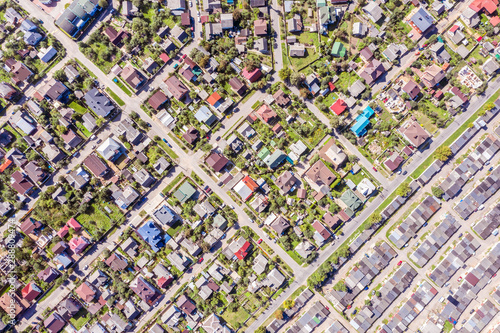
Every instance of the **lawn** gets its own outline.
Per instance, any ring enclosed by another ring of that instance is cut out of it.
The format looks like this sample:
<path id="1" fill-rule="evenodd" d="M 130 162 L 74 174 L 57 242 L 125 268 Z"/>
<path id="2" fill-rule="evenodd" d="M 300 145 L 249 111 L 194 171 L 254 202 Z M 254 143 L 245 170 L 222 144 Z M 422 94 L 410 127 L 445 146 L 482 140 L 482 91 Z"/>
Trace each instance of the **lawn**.
<path id="1" fill-rule="evenodd" d="M 244 324 L 242 323 L 251 316 L 248 313 L 242 306 L 238 307 L 237 311 L 233 312 L 227 310 L 222 314 L 222 318 L 234 329 L 235 329 L 239 328 L 240 324 Z"/>
<path id="2" fill-rule="evenodd" d="M 75 327 L 76 330 L 80 330 L 83 326 L 84 324 L 90 320 L 91 315 L 83 306 L 70 320 L 71 324 Z"/>
<path id="3" fill-rule="evenodd" d="M 321 103 L 325 105 L 329 108 L 338 98 L 338 95 L 335 93 L 330 92 L 326 97 L 325 97 Z"/>
<path id="4" fill-rule="evenodd" d="M 84 115 L 84 114 L 89 112 L 89 110 L 75 101 L 72 101 L 69 105 L 69 107 L 73 109 L 76 113 L 80 115 Z"/>
<path id="5" fill-rule="evenodd" d="M 282 55 L 283 67 L 289 66 L 289 63 L 287 55 L 287 47 L 285 43 L 281 43 L 282 47 Z"/>
<path id="6" fill-rule="evenodd" d="M 173 159 L 177 159 L 180 157 L 164 142 L 162 141 L 164 140 L 159 140 L 157 141 L 156 141 L 167 154 Z"/>
<path id="7" fill-rule="evenodd" d="M 122 221 L 123 218 L 124 220 L 124 215 L 121 211 L 116 205 L 109 203 L 104 203 L 103 205 L 103 209 L 106 213 L 106 215 L 113 220 L 118 222 Z M 104 207 L 108 207 L 112 212 L 113 213 L 108 213 L 104 208 Z"/>
<path id="8" fill-rule="evenodd" d="M 93 43 L 95 44 L 90 44 L 89 47 L 94 51 L 97 56 L 97 60 L 94 62 L 97 67 L 103 71 L 103 73 L 108 74 L 111 70 L 111 69 L 115 64 L 122 56 L 122 52 L 116 48 L 112 49 L 114 58 L 112 58 L 112 61 L 108 61 L 103 59 L 100 55 L 105 52 L 107 48 L 104 44 L 97 42 Z"/>
<path id="9" fill-rule="evenodd" d="M 119 86 L 130 98 L 132 95 L 132 93 L 118 77 L 115 77 L 113 80 L 117 86 Z"/>
<path id="10" fill-rule="evenodd" d="M 430 133 L 432 134 L 436 132 L 438 129 L 426 115 L 420 112 L 416 111 L 413 113 L 417 120 L 420 124 L 423 127 Z"/>
<path id="11" fill-rule="evenodd" d="M 290 57 L 290 61 L 291 61 L 293 67 L 298 71 L 302 70 L 302 69 L 310 64 L 316 60 L 318 56 L 317 55 L 314 49 L 315 48 L 310 47 L 305 49 L 305 56 L 303 57 Z"/>
<path id="12" fill-rule="evenodd" d="M 313 45 L 317 48 L 319 48 L 320 45 L 317 33 L 308 32 L 304 32 L 299 35 L 298 38 L 297 37 L 299 43 Z"/>
<path id="13" fill-rule="evenodd" d="M 354 70 L 351 73 L 347 72 L 342 72 L 338 77 L 340 78 L 333 84 L 337 87 L 341 87 L 345 89 L 348 89 L 353 83 L 359 79 L 359 77 Z"/>
<path id="14" fill-rule="evenodd" d="M 110 220 L 98 204 L 94 203 L 87 209 L 85 213 L 78 215 L 76 219 L 87 231 L 93 235 L 95 235 L 97 230 L 102 229 L 100 230 L 106 231 L 111 228 L 111 222 Z"/>
<path id="15" fill-rule="evenodd" d="M 79 65 L 83 68 L 84 68 L 87 73 L 92 77 L 95 79 L 97 79 L 97 76 L 92 72 L 84 65 L 79 60 L 75 58 L 74 58 Z"/>
<path id="16" fill-rule="evenodd" d="M 180 181 L 184 179 L 184 177 L 185 177 L 183 173 L 181 173 L 175 177 L 170 184 L 166 186 L 162 192 L 163 194 L 167 195 L 167 193 L 171 191 Z"/>
<path id="17" fill-rule="evenodd" d="M 167 234 L 171 236 L 173 239 L 182 229 L 182 225 L 183 227 L 182 221 L 178 221 L 167 230 Z"/>
<path id="18" fill-rule="evenodd" d="M 89 137 L 93 134 L 87 130 L 83 125 L 81 122 L 77 121 L 76 124 L 76 126 L 82 133 L 87 139 Z"/>
<path id="19" fill-rule="evenodd" d="M 106 91 L 115 101 L 119 106 L 124 106 L 125 104 L 125 102 L 118 97 L 118 95 L 112 91 L 109 87 L 106 87 Z"/>

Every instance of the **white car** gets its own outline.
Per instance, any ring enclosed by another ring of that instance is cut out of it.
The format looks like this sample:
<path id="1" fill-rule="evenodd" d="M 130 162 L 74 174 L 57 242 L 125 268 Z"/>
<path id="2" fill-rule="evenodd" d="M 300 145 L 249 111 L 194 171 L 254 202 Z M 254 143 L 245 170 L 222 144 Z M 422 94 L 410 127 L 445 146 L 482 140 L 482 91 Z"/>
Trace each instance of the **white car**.
<path id="1" fill-rule="evenodd" d="M 197 11 L 197 16 L 200 17 L 200 13 L 201 12 Z"/>
<path id="2" fill-rule="evenodd" d="M 201 19 L 202 18 L 198 17 L 198 23 L 201 23 Z"/>
<path id="3" fill-rule="evenodd" d="M 192 1 L 189 2 L 190 7 L 194 6 L 193 5 Z"/>

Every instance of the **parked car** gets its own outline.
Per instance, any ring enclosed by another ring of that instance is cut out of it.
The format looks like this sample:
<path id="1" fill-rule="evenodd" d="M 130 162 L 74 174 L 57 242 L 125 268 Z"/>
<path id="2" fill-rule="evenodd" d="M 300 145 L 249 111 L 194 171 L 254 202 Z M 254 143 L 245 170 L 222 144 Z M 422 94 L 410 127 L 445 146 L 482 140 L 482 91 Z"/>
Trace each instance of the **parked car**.
<path id="1" fill-rule="evenodd" d="M 372 167 L 375 172 L 379 171 L 374 167 Z"/>
<path id="2" fill-rule="evenodd" d="M 260 238 L 257 242 L 257 244 L 261 244 L 263 240 L 261 239 Z"/>
<path id="3" fill-rule="evenodd" d="M 459 282 L 461 282 L 463 278 L 461 275 L 457 280 Z"/>
<path id="4" fill-rule="evenodd" d="M 202 263 L 204 260 L 204 259 L 202 256 L 198 261 L 198 263 Z"/>
<path id="5" fill-rule="evenodd" d="M 397 264 L 399 267 L 402 263 L 402 261 L 399 261 Z"/>
<path id="6" fill-rule="evenodd" d="M 193 5 L 192 1 L 189 2 L 190 7 L 194 6 Z"/>

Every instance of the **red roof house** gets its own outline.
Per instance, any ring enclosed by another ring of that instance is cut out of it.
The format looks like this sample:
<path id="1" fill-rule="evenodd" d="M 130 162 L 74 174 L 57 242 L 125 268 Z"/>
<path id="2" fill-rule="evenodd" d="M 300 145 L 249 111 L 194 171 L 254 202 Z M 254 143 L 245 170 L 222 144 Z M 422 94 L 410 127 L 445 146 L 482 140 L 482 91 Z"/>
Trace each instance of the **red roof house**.
<path id="1" fill-rule="evenodd" d="M 162 277 L 157 280 L 157 283 L 159 287 L 164 289 L 169 286 L 172 282 L 174 280 L 172 276 L 171 275 L 167 277 Z"/>
<path id="2" fill-rule="evenodd" d="M 341 99 L 337 99 L 333 105 L 329 108 L 337 115 L 339 115 L 341 114 L 346 110 L 347 106 L 347 104 Z"/>
<path id="3" fill-rule="evenodd" d="M 248 251 L 251 246 L 251 245 L 247 240 L 239 250 L 235 252 L 236 257 L 240 260 L 242 260 L 248 255 Z"/>
<path id="4" fill-rule="evenodd" d="M 252 179 L 248 176 L 247 176 L 242 179 L 244 180 L 242 180 L 245 185 L 253 191 L 257 190 L 259 187 L 253 179 Z"/>
<path id="5" fill-rule="evenodd" d="M 207 101 L 210 105 L 215 106 L 217 102 L 219 102 L 221 100 L 221 96 L 216 92 L 213 93 L 213 94 L 208 97 Z"/>
<path id="6" fill-rule="evenodd" d="M 90 243 L 85 237 L 81 236 L 82 237 L 75 237 L 70 240 L 69 244 L 70 248 L 75 254 L 79 254 L 83 252 L 85 249 Z"/>
<path id="7" fill-rule="evenodd" d="M 495 13 L 497 9 L 498 4 L 498 0 L 475 0 L 468 6 L 476 12 L 479 12 L 484 11 L 490 14 L 491 15 Z"/>
<path id="8" fill-rule="evenodd" d="M 68 234 L 69 228 L 67 225 L 64 225 L 57 233 L 57 235 L 61 238 L 63 238 Z"/>
<path id="9" fill-rule="evenodd" d="M 22 290 L 22 297 L 28 301 L 29 302 L 33 301 L 42 291 L 34 282 L 31 282 L 25 286 Z"/>
<path id="10" fill-rule="evenodd" d="M 76 231 L 80 231 L 82 227 L 74 218 L 70 218 L 72 219 L 68 220 L 67 225 Z"/>
<path id="11" fill-rule="evenodd" d="M 170 57 L 165 53 L 160 54 L 160 59 L 166 63 L 170 60 Z"/>
<path id="12" fill-rule="evenodd" d="M 262 73 L 259 68 L 255 68 L 255 69 L 249 72 L 246 67 L 245 67 L 242 72 L 241 75 L 246 79 L 251 82 L 254 82 L 258 80 L 262 75 Z"/>
<path id="13" fill-rule="evenodd" d="M 263 104 L 256 112 L 257 115 L 263 122 L 268 123 L 274 119 L 277 115 L 267 104 Z"/>
<path id="14" fill-rule="evenodd" d="M 495 27 L 496 26 L 500 23 L 500 17 L 496 16 L 495 16 L 491 18 L 490 19 L 489 21 L 491 25 Z"/>

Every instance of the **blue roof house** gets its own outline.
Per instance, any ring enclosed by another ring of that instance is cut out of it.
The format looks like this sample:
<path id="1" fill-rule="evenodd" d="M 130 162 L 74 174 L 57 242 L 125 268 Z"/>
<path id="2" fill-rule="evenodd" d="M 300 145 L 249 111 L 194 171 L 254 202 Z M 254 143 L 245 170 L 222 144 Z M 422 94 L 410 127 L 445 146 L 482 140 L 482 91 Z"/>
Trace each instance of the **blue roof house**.
<path id="1" fill-rule="evenodd" d="M 362 114 L 357 117 L 355 125 L 351 128 L 352 132 L 358 137 L 360 137 L 366 134 L 367 132 L 366 128 L 370 123 L 369 118 L 374 115 L 374 111 L 370 106 L 366 107 Z"/>
<path id="2" fill-rule="evenodd" d="M 71 265 L 73 261 L 72 260 L 67 254 L 63 252 L 54 258 L 54 262 L 55 262 L 57 267 L 59 270 L 63 270 L 67 268 Z"/>
<path id="3" fill-rule="evenodd" d="M 156 226 L 152 220 L 150 220 L 143 226 L 137 230 L 138 235 L 147 243 L 149 244 L 154 252 L 157 252 L 166 245 L 166 243 L 172 238 L 167 234 L 163 234 L 163 232 Z"/>

